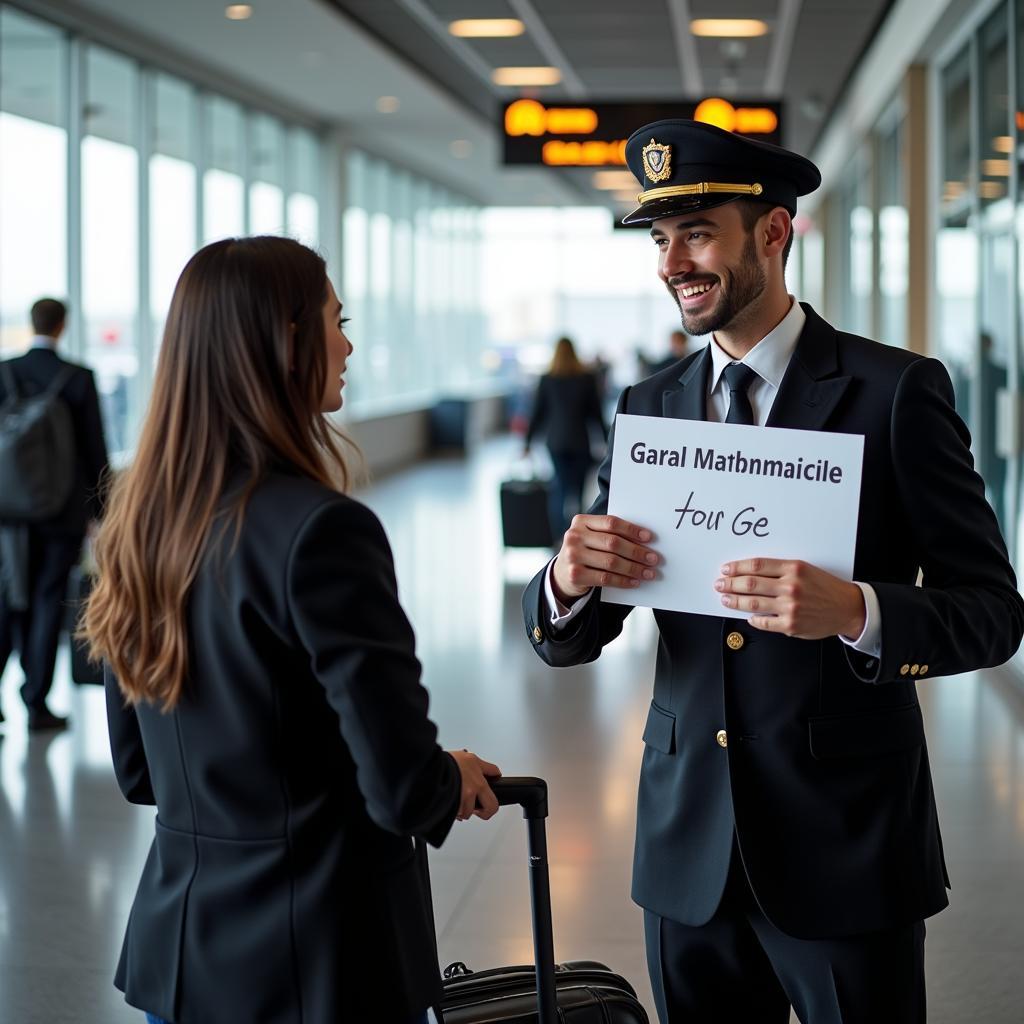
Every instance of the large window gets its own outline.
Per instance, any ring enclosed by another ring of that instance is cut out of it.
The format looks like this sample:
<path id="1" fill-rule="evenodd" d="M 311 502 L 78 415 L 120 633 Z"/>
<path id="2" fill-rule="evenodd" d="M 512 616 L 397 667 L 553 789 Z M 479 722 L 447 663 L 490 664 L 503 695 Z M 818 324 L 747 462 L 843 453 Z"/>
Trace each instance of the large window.
<path id="1" fill-rule="evenodd" d="M 137 138 L 139 89 L 137 68 L 130 60 L 98 47 L 88 46 L 85 55 L 85 95 L 81 157 L 82 261 L 82 304 L 84 319 L 84 358 L 95 369 L 104 412 L 108 446 L 115 452 L 127 450 L 131 442 L 130 429 L 141 398 L 134 386 L 139 364 L 138 331 L 139 238 L 138 205 L 139 161 Z"/>
<path id="2" fill-rule="evenodd" d="M 150 313 L 154 343 L 158 346 L 173 289 L 184 265 L 196 249 L 197 156 L 196 151 L 196 103 L 194 91 L 188 84 L 158 73 L 150 81 L 152 101 L 152 136 L 149 165 L 149 229 Z"/>
<path id="3" fill-rule="evenodd" d="M 27 312 L 39 296 L 66 297 L 68 289 L 67 228 L 67 113 L 65 107 L 67 65 L 67 41 L 57 29 L 5 7 L 0 7 L 0 224 L 0 357 L 6 358 L 23 350 L 32 335 Z"/>
<path id="4" fill-rule="evenodd" d="M 344 217 L 344 274 L 341 296 L 354 321 L 350 333 L 355 349 L 350 389 L 345 393 L 348 413 L 415 400 L 423 400 L 439 392 L 457 392 L 474 387 L 490 372 L 483 357 L 486 346 L 479 306 L 480 243 L 477 211 L 448 191 L 359 151 L 352 151 L 347 162 L 348 202 Z"/>
<path id="5" fill-rule="evenodd" d="M 903 187 L 903 126 L 902 111 L 897 108 L 891 114 L 876 136 L 878 204 L 878 260 L 877 287 L 880 340 L 892 345 L 906 346 L 908 325 L 907 294 L 908 290 L 909 222 Z"/>
<path id="6" fill-rule="evenodd" d="M 936 247 L 937 326 L 940 352 L 952 376 L 958 411 L 969 423 L 972 413 L 972 385 L 977 334 L 978 249 L 976 236 L 969 226 L 973 203 L 974 180 L 971 157 L 971 53 L 969 45 L 943 72 L 941 79 L 943 139 L 942 143 L 941 218 Z"/>
<path id="7" fill-rule="evenodd" d="M 287 150 L 289 195 L 287 205 L 287 233 L 312 247 L 317 246 L 320 237 L 318 196 L 320 192 L 319 183 L 320 148 L 316 135 L 304 129 L 294 128 L 289 131 Z"/>
<path id="8" fill-rule="evenodd" d="M 284 146 L 283 130 L 279 122 L 266 115 L 256 114 L 251 118 L 250 133 L 250 160 L 251 182 L 249 189 L 249 233 L 255 235 L 266 234 L 279 235 L 285 233 Z"/>
<path id="9" fill-rule="evenodd" d="M 219 97 L 207 97 L 204 107 L 204 133 L 207 167 L 203 180 L 203 242 L 207 243 L 222 238 L 244 235 L 246 230 L 245 167 L 245 119 L 241 106 Z"/>

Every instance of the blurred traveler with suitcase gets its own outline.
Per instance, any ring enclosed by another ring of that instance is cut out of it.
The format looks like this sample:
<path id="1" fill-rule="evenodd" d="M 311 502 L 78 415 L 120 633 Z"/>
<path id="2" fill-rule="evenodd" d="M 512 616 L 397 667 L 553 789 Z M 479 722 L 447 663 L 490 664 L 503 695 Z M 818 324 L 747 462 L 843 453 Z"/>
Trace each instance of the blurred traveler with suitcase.
<path id="1" fill-rule="evenodd" d="M 581 511 L 586 477 L 593 462 L 592 445 L 596 434 L 600 443 L 604 442 L 607 432 L 597 379 L 579 360 L 571 339 L 563 337 L 557 341 L 549 370 L 539 380 L 525 440 L 525 451 L 529 451 L 531 443 L 541 434 L 545 436 L 554 471 L 549 500 L 549 515 L 553 537 L 557 540 L 565 531 L 572 516 Z"/>

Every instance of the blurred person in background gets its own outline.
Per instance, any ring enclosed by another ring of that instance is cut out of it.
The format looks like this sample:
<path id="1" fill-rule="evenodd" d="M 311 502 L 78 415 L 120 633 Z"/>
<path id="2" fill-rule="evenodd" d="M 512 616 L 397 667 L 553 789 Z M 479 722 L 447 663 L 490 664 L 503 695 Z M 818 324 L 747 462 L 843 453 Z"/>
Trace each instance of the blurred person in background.
<path id="1" fill-rule="evenodd" d="M 683 331 L 678 329 L 672 331 L 669 338 L 669 352 L 660 360 L 648 365 L 646 375 L 652 375 L 663 370 L 667 369 L 684 358 L 690 352 L 690 337 Z"/>
<path id="2" fill-rule="evenodd" d="M 438 745 L 409 623 L 398 601 L 391 551 L 380 523 L 370 510 L 344 493 L 351 474 L 344 440 L 325 415 L 340 409 L 350 344 L 323 258 L 289 238 L 259 237 L 218 241 L 200 250 L 185 268 L 174 292 L 148 411 L 134 460 L 112 489 L 110 510 L 96 544 L 98 579 L 84 613 L 83 630 L 95 658 L 105 661 L 108 719 L 116 777 L 128 801 L 157 806 L 156 833 L 130 916 L 115 983 L 152 1022 L 231 1024 L 241 1021 L 421 1022 L 441 993 L 431 914 L 411 835 L 440 846 L 456 818 L 491 817 L 498 805 L 486 779 L 499 769 L 466 751 L 446 752 Z"/>
<path id="3" fill-rule="evenodd" d="M 552 462 L 554 474 L 550 495 L 549 515 L 553 537 L 557 540 L 566 530 L 571 519 L 582 507 L 584 486 L 587 474 L 593 464 L 592 445 L 594 433 L 602 443 L 606 439 L 607 431 L 597 379 L 579 360 L 572 342 L 568 337 L 558 338 L 549 370 L 539 379 L 525 441 L 524 452 L 528 455 L 533 440 L 543 433 Z"/>
<path id="4" fill-rule="evenodd" d="M 26 354 L 0 364 L 0 403 L 16 422 L 20 415 L 13 405 L 49 397 L 61 408 L 68 443 L 68 479 L 40 480 L 50 473 L 61 473 L 61 460 L 48 451 L 46 442 L 29 453 L 29 463 L 14 457 L 12 464 L 35 479 L 3 479 L 3 487 L 25 494 L 41 485 L 46 493 L 55 488 L 67 496 L 56 513 L 27 508 L 18 519 L 0 519 L 0 675 L 16 646 L 26 678 L 20 692 L 27 709 L 29 731 L 58 731 L 68 727 L 68 718 L 51 713 L 46 700 L 52 684 L 69 575 L 79 556 L 89 525 L 101 516 L 100 486 L 108 463 L 95 377 L 89 368 L 64 360 L 56 351 L 67 320 L 67 305 L 53 298 L 41 298 L 31 308 L 33 336 Z M 4 445 L 8 444 L 6 416 Z"/>

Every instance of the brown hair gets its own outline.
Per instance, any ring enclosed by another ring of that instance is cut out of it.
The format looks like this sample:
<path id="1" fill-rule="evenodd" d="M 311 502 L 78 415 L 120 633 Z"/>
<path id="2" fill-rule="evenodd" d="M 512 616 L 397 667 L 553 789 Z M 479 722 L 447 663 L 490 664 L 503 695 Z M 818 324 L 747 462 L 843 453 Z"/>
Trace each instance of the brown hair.
<path id="1" fill-rule="evenodd" d="M 248 498 L 272 465 L 283 465 L 327 486 L 344 489 L 349 479 L 341 444 L 345 439 L 320 411 L 327 370 L 322 308 L 328 292 L 324 259 L 295 240 L 273 237 L 218 240 L 197 252 L 182 271 L 171 302 L 149 404 L 133 463 L 115 481 L 96 547 L 98 578 L 82 617 L 81 634 L 88 640 L 91 657 L 108 661 L 128 702 L 148 701 L 169 711 L 179 702 L 188 671 L 187 598 L 215 523 L 221 523 L 220 538 L 234 521 L 236 542 Z M 223 492 L 230 476 L 234 498 L 225 504 Z"/>
<path id="2" fill-rule="evenodd" d="M 553 376 L 573 376 L 582 374 L 587 371 L 576 354 L 572 341 L 567 337 L 562 337 L 557 340 L 548 373 Z"/>

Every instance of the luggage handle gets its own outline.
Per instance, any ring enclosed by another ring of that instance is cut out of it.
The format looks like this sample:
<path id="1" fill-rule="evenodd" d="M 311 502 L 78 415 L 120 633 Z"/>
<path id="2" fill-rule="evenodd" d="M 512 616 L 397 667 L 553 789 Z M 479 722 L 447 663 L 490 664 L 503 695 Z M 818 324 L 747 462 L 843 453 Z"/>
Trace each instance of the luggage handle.
<path id="1" fill-rule="evenodd" d="M 547 783 L 538 777 L 509 777 L 488 780 L 501 806 L 517 804 L 523 807 L 523 817 L 527 820 L 529 869 L 539 1024 L 557 1024 L 558 1019 L 549 872 L 548 868 L 545 819 L 548 814 Z"/>
<path id="2" fill-rule="evenodd" d="M 524 777 L 510 776 L 487 780 L 501 807 L 518 803 L 523 809 L 523 817 L 527 819 L 542 819 L 548 816 L 547 785 L 544 780 L 536 777 Z"/>
<path id="3" fill-rule="evenodd" d="M 547 783 L 541 778 L 512 776 L 488 780 L 500 806 L 519 805 L 523 808 L 523 817 L 527 820 L 529 869 L 536 978 L 538 999 L 538 1024 L 558 1024 L 555 966 L 545 819 L 548 814 Z M 427 885 L 429 890 L 429 876 L 426 872 L 426 849 L 418 840 Z M 436 1021 L 443 1024 L 443 1013 L 440 1006 L 433 1008 Z"/>

